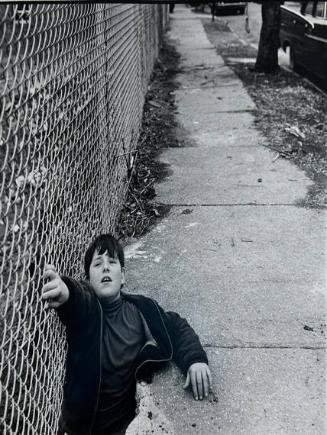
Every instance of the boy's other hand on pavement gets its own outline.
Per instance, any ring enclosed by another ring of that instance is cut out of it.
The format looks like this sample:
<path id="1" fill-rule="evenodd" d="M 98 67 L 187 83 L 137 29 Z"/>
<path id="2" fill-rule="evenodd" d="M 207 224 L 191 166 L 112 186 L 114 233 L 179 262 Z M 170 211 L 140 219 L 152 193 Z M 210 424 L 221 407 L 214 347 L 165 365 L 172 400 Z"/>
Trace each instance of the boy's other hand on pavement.
<path id="1" fill-rule="evenodd" d="M 208 397 L 210 391 L 212 387 L 212 378 L 210 370 L 207 364 L 203 363 L 195 363 L 190 366 L 188 370 L 185 384 L 183 388 L 186 389 L 191 383 L 194 397 L 196 400 L 200 399 L 201 401 L 204 397 Z"/>
<path id="2" fill-rule="evenodd" d="M 55 308 L 59 307 L 66 302 L 69 298 L 69 291 L 67 286 L 62 280 L 53 265 L 46 265 L 44 269 L 43 279 L 47 282 L 43 285 L 42 292 L 42 299 L 46 301 L 46 307 Z"/>

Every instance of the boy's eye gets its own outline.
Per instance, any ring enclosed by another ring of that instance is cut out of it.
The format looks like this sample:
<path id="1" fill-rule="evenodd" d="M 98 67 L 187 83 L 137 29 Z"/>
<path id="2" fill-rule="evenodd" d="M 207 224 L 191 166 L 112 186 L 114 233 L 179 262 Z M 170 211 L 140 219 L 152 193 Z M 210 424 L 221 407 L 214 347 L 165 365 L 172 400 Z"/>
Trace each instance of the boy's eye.
<path id="1" fill-rule="evenodd" d="M 115 264 L 116 262 L 116 260 L 110 260 L 110 264 Z"/>
<path id="2" fill-rule="evenodd" d="M 98 262 L 94 263 L 94 266 L 96 267 L 101 265 L 101 262 Z"/>

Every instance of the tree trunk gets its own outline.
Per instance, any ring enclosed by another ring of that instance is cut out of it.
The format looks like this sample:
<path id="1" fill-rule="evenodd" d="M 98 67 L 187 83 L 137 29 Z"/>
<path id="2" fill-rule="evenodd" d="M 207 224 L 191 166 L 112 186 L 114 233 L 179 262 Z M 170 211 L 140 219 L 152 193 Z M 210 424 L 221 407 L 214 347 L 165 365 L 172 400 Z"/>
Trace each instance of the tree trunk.
<path id="1" fill-rule="evenodd" d="M 255 71 L 267 73 L 273 73 L 279 70 L 278 59 L 279 38 L 280 22 L 280 9 L 281 1 L 268 0 L 262 2 L 262 24 L 258 52 L 255 67 Z"/>

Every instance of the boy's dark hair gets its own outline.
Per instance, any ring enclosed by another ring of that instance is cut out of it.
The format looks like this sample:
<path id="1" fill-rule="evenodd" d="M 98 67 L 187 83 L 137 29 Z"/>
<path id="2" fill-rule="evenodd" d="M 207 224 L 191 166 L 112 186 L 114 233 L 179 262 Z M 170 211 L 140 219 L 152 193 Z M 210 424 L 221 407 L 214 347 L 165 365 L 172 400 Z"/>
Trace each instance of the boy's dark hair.
<path id="1" fill-rule="evenodd" d="M 89 246 L 86 252 L 84 260 L 84 265 L 85 275 L 88 280 L 89 278 L 89 271 L 93 256 L 96 250 L 100 255 L 108 251 L 109 256 L 113 258 L 117 257 L 119 261 L 122 268 L 124 267 L 124 254 L 123 249 L 116 238 L 109 234 L 101 234 L 95 238 Z"/>

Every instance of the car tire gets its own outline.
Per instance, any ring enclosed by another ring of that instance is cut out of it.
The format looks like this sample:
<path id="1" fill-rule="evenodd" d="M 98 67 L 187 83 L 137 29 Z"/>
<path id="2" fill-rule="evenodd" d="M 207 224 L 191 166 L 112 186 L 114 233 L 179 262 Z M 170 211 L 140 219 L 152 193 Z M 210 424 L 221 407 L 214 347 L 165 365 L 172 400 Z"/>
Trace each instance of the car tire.
<path id="1" fill-rule="evenodd" d="M 289 60 L 289 65 L 290 69 L 295 70 L 296 68 L 295 52 L 291 46 L 290 45 L 287 49 Z"/>

